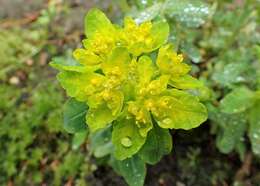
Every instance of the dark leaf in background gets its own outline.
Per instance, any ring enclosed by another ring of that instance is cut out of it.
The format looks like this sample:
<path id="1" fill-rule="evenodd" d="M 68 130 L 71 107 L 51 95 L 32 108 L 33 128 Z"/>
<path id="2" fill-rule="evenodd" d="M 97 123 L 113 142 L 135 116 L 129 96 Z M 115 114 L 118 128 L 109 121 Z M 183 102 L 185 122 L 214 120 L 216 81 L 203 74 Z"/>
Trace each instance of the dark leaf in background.
<path id="1" fill-rule="evenodd" d="M 172 149 L 172 137 L 170 134 L 168 129 L 165 129 L 161 128 L 155 124 L 154 123 L 154 128 L 149 132 L 145 143 L 138 153 L 142 160 L 150 164 L 154 164 L 160 161 L 163 156 L 170 153 Z"/>
<path id="2" fill-rule="evenodd" d="M 208 105 L 209 113 L 209 117 L 212 122 L 212 127 L 214 126 L 218 128 L 217 135 L 217 139 L 216 143 L 219 150 L 223 153 L 229 153 L 236 148 L 240 149 L 242 147 L 237 146 L 243 141 L 243 137 L 245 132 L 247 128 L 247 124 L 246 115 L 245 113 L 233 114 L 229 114 L 223 113 L 217 108 L 210 105 Z"/>
<path id="3" fill-rule="evenodd" d="M 242 139 L 243 142 L 243 137 L 245 133 L 247 126 L 247 122 L 244 114 L 228 115 L 224 114 L 220 117 L 223 118 L 217 122 L 222 122 L 222 131 L 218 133 L 217 140 L 217 146 L 222 153 L 230 153 Z"/>
<path id="4" fill-rule="evenodd" d="M 75 150 L 79 148 L 87 139 L 88 135 L 88 131 L 86 130 L 84 131 L 75 133 L 72 140 L 72 148 Z"/>
<path id="5" fill-rule="evenodd" d="M 260 102 L 258 101 L 255 105 L 250 111 L 249 118 L 250 125 L 249 130 L 249 135 L 252 146 L 252 149 L 255 154 L 259 156 L 260 156 Z"/>
<path id="6" fill-rule="evenodd" d="M 243 74 L 248 68 L 248 64 L 241 62 L 237 62 L 226 64 L 224 66 L 223 62 L 219 62 L 219 64 L 216 64 L 220 67 L 216 67 L 215 71 L 212 77 L 214 81 L 215 81 L 223 86 L 233 87 L 231 86 L 236 83 L 241 83 L 246 81 L 246 80 Z"/>
<path id="7" fill-rule="evenodd" d="M 146 174 L 146 167 L 144 161 L 143 161 L 136 155 L 132 157 L 124 160 L 122 161 L 117 160 L 113 157 L 111 157 L 110 164 L 113 168 L 119 175 L 123 176 L 126 181 L 129 185 L 130 186 L 143 186 Z"/>
<path id="8" fill-rule="evenodd" d="M 112 129 L 111 124 L 110 126 L 103 129 L 100 129 L 96 132 L 90 135 L 90 151 L 96 158 L 100 158 L 110 154 L 113 152 L 113 145 L 111 141 L 112 131 Z"/>
<path id="9" fill-rule="evenodd" d="M 199 48 L 198 48 L 191 43 L 185 43 L 184 45 L 183 43 L 182 49 L 183 53 L 187 54 L 188 56 L 192 61 L 192 62 L 196 63 L 200 63 L 202 59 L 202 57 L 200 53 Z"/>
<path id="10" fill-rule="evenodd" d="M 221 100 L 220 104 L 221 111 L 227 113 L 231 114 L 236 113 L 242 112 L 244 111 L 253 105 L 255 100 L 254 99 L 254 92 L 249 89 L 246 87 L 239 87 L 234 89 Z"/>
<path id="11" fill-rule="evenodd" d="M 66 57 L 68 58 L 62 57 L 56 57 L 54 58 L 53 58 L 50 64 L 53 68 L 55 68 L 59 70 L 71 71 L 76 72 L 82 72 L 87 69 L 86 68 L 86 67 L 82 65 L 76 61 L 71 57 L 70 58 Z"/>
<path id="12" fill-rule="evenodd" d="M 67 132 L 72 133 L 82 132 L 83 131 L 87 129 L 87 125 L 85 119 L 86 114 L 87 110 L 87 107 L 85 103 L 76 101 L 75 99 L 69 99 L 66 103 L 64 109 L 64 128 Z"/>

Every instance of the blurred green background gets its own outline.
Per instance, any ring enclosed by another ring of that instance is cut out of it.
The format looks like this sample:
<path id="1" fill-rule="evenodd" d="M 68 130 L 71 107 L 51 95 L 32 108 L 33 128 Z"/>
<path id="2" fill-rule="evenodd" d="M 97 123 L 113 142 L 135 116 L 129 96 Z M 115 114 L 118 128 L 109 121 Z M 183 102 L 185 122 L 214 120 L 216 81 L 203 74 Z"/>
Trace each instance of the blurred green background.
<path id="1" fill-rule="evenodd" d="M 172 153 L 164 158 L 158 165 L 148 168 L 148 174 L 146 180 L 146 186 L 206 186 L 213 185 L 256 186 L 260 185 L 260 139 L 253 138 L 255 133 L 260 135 L 260 125 L 248 127 L 247 114 L 246 110 L 240 113 L 228 114 L 222 113 L 218 106 L 221 99 L 231 91 L 240 86 L 245 86 L 253 91 L 258 91 L 260 87 L 259 75 L 260 43 L 260 13 L 259 0 L 112 0 L 0 0 L 0 176 L 0 185 L 16 186 L 33 185 L 125 186 L 125 182 L 100 160 L 93 159 L 88 152 L 88 141 L 79 136 L 72 136 L 63 130 L 63 117 L 62 112 L 66 97 L 55 77 L 57 72 L 47 65 L 54 56 L 69 61 L 73 49 L 81 47 L 81 41 L 83 37 L 83 18 L 88 9 L 92 7 L 97 7 L 104 11 L 114 22 L 121 24 L 125 15 L 133 16 L 139 22 L 160 17 L 166 18 L 170 24 L 171 30 L 170 41 L 174 44 L 175 48 L 185 54 L 185 60 L 193 66 L 192 74 L 205 82 L 208 87 L 201 96 L 209 110 L 209 120 L 198 128 L 190 131 L 172 131 L 174 145 Z"/>

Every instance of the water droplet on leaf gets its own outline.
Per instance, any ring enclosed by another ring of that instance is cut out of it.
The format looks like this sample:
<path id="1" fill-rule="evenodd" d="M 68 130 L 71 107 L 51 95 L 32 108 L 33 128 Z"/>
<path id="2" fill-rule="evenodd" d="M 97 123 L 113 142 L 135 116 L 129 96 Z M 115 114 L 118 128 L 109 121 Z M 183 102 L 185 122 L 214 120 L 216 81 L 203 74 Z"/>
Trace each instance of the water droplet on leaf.
<path id="1" fill-rule="evenodd" d="M 130 138 L 129 137 L 125 137 L 121 139 L 121 144 L 125 147 L 131 147 L 132 146 L 132 142 Z"/>
<path id="2" fill-rule="evenodd" d="M 173 121 L 169 118 L 165 118 L 162 122 L 166 124 L 169 124 Z"/>

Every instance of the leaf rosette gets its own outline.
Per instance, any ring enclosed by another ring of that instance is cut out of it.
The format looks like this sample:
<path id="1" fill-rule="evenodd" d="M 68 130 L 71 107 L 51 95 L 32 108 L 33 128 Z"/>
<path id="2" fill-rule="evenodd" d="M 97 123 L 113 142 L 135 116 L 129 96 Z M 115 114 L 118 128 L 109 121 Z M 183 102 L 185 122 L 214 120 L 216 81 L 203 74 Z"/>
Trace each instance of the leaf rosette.
<path id="1" fill-rule="evenodd" d="M 107 127 L 112 123 L 112 141 L 114 149 L 113 153 L 116 159 L 123 160 L 131 157 L 140 151 L 143 152 L 154 150 L 147 146 L 146 141 L 149 132 L 150 134 L 149 141 L 158 139 L 151 136 L 152 134 L 161 133 L 166 135 L 165 139 L 169 140 L 168 144 L 171 144 L 168 129 L 183 129 L 187 130 L 197 127 L 207 119 L 207 111 L 205 106 L 200 102 L 199 98 L 192 94 L 189 90 L 203 87 L 201 82 L 188 74 L 191 68 L 189 65 L 183 62 L 183 56 L 174 51 L 172 45 L 166 43 L 169 35 L 169 25 L 163 20 L 154 22 L 148 21 L 138 24 L 130 17 L 125 18 L 123 28 L 117 25 L 113 25 L 105 15 L 97 9 L 93 9 L 86 15 L 85 22 L 85 34 L 87 38 L 83 40 L 83 48 L 75 50 L 73 54 L 75 61 L 72 63 L 62 63 L 58 61 L 54 61 L 50 64 L 59 70 L 58 79 L 62 86 L 66 91 L 69 96 L 87 105 L 88 109 L 86 116 L 86 121 L 91 134 Z M 169 153 L 167 142 L 163 142 L 168 149 L 157 152 L 165 152 Z M 154 162 L 157 157 L 153 157 L 151 161 L 148 157 L 150 162 Z"/>

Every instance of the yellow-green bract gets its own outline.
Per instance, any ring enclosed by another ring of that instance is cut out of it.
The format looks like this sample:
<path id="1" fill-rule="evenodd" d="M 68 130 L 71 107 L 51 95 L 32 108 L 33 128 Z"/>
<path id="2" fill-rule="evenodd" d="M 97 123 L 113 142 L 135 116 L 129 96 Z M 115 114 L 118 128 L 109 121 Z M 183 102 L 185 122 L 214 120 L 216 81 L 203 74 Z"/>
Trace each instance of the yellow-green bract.
<path id="1" fill-rule="evenodd" d="M 183 56 L 175 52 L 172 45 L 167 43 L 169 28 L 167 22 L 163 21 L 152 22 L 150 21 L 137 25 L 133 19 L 128 17 L 124 21 L 124 26 L 113 25 L 107 17 L 99 9 L 92 9 L 88 13 L 85 19 L 85 32 L 87 39 L 83 40 L 83 44 L 84 48 L 76 49 L 73 54 L 77 62 L 72 64 L 64 63 L 52 62 L 51 65 L 59 70 L 58 79 L 69 96 L 87 104 L 89 108 L 86 117 L 86 121 L 92 133 L 100 129 L 104 128 L 111 123 L 113 127 L 112 136 L 112 141 L 115 148 L 114 154 L 117 159 L 122 160 L 132 156 L 138 152 L 144 144 L 148 133 L 157 125 L 164 129 L 184 129 L 186 130 L 197 127 L 207 119 L 207 111 L 205 107 L 196 96 L 190 94 L 188 90 L 202 87 L 202 83 L 188 74 L 191 67 L 183 62 Z M 157 54 L 157 58 L 152 58 L 153 54 Z"/>

